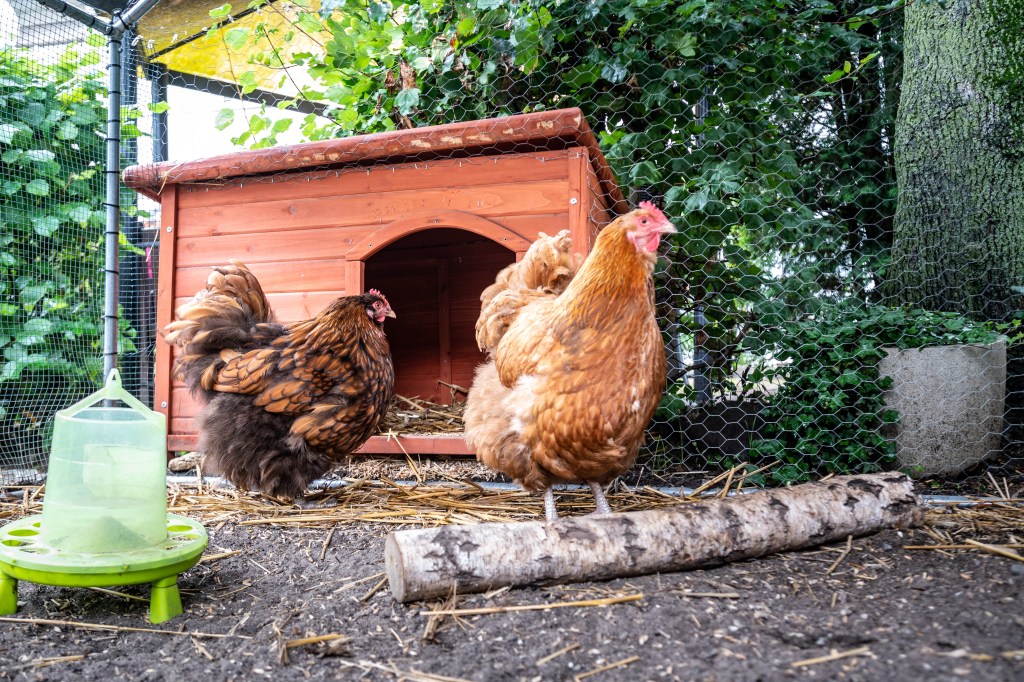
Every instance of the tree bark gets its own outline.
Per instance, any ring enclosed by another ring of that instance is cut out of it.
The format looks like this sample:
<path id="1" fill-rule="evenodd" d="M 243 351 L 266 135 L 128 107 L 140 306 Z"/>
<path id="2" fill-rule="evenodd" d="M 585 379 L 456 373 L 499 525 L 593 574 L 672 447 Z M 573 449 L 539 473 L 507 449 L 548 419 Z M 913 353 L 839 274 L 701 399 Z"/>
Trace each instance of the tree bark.
<path id="1" fill-rule="evenodd" d="M 889 301 L 936 310 L 950 310 L 989 320 L 1003 320 L 1024 307 L 1024 298 L 1010 287 L 1024 285 L 1024 107 L 1011 89 L 1024 73 L 1007 75 L 1006 68 L 1019 68 L 1022 47 L 1020 12 L 1006 14 L 1018 0 L 952 0 L 948 3 L 928 2 L 909 3 L 906 7 L 904 73 L 894 148 L 898 188 L 892 261 L 886 290 Z M 1009 27 L 1007 16 L 1017 24 Z"/>
<path id="2" fill-rule="evenodd" d="M 385 566 L 393 597 L 404 602 L 448 595 L 453 589 L 458 593 L 480 592 L 508 585 L 546 584 L 596 580 L 705 567 L 872 533 L 888 527 L 918 525 L 924 512 L 907 476 L 895 473 L 837 477 L 826 481 L 646 511 L 560 519 L 552 523 L 534 522 L 496 523 L 398 531 L 388 535 L 385 547 Z"/>

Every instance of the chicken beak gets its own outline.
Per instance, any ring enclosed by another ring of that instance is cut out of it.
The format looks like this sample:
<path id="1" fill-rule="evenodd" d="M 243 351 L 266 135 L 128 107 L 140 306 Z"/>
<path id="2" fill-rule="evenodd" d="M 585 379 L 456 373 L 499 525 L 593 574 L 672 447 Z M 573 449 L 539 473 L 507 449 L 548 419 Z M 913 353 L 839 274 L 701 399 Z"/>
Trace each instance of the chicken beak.
<path id="1" fill-rule="evenodd" d="M 397 317 L 393 310 L 389 308 L 383 313 L 385 317 L 395 318 Z"/>
<path id="2" fill-rule="evenodd" d="M 678 232 L 677 228 L 670 222 L 664 221 L 655 231 L 660 234 L 674 234 Z"/>

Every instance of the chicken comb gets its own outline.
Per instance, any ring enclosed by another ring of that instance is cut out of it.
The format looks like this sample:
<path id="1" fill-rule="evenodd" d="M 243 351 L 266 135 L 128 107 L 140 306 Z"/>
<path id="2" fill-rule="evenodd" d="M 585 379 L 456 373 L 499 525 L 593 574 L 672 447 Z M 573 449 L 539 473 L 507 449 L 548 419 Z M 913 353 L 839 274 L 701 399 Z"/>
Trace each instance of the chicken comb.
<path id="1" fill-rule="evenodd" d="M 661 210 L 650 201 L 641 201 L 639 205 L 640 209 L 651 212 L 654 218 L 661 221 L 667 221 L 667 218 Z"/>
<path id="2" fill-rule="evenodd" d="M 370 289 L 368 293 L 371 295 L 376 296 L 380 298 L 385 301 L 387 300 L 385 296 L 377 289 Z"/>

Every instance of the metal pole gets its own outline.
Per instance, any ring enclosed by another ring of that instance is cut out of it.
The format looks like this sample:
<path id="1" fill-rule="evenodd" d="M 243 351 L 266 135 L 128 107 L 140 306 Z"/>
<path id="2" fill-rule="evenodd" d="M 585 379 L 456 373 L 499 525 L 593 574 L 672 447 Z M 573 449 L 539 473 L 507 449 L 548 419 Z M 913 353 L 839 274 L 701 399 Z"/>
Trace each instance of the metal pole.
<path id="1" fill-rule="evenodd" d="M 86 10 L 62 0 L 37 0 L 40 4 L 52 9 L 108 36 L 108 93 L 105 177 L 106 185 L 106 195 L 104 205 L 106 209 L 105 242 L 105 274 L 103 327 L 104 331 L 103 351 L 104 379 L 117 365 L 118 335 L 118 307 L 119 287 L 118 258 L 120 210 L 120 146 L 121 82 L 122 70 L 121 49 L 122 35 L 157 4 L 160 0 L 143 0 L 119 14 L 114 14 L 110 23 L 105 22 Z"/>
<path id="2" fill-rule="evenodd" d="M 104 21 L 98 17 L 74 5 L 69 4 L 63 0 L 37 0 L 38 3 L 75 20 L 106 35 L 110 35 L 117 32 L 112 25 Z"/>
<path id="3" fill-rule="evenodd" d="M 119 192 L 120 188 L 120 149 L 121 77 L 121 43 L 122 31 L 113 31 L 108 38 L 108 109 L 105 174 L 106 186 L 105 269 L 105 303 L 104 310 L 103 377 L 107 377 L 112 369 L 117 368 L 118 334 L 118 308 L 119 290 L 118 249 L 120 210 Z"/>

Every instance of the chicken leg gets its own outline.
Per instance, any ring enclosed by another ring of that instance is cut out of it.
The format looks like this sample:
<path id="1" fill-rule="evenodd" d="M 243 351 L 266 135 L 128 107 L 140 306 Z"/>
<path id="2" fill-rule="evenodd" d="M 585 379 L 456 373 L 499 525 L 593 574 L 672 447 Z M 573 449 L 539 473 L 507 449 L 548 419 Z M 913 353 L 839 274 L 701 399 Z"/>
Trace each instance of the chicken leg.
<path id="1" fill-rule="evenodd" d="M 553 489 L 550 485 L 544 492 L 544 506 L 546 519 L 549 523 L 557 520 L 558 516 L 555 504 Z"/>
<path id="2" fill-rule="evenodd" d="M 604 494 L 602 486 L 597 483 L 592 481 L 587 482 L 591 489 L 595 498 L 596 508 L 592 515 L 607 515 L 612 513 L 610 506 Z"/>
<path id="3" fill-rule="evenodd" d="M 595 510 L 592 514 L 596 516 L 607 515 L 613 513 L 604 493 L 601 485 L 592 481 L 587 481 L 588 484 L 594 496 L 596 505 Z M 544 490 L 544 501 L 545 517 L 548 522 L 552 522 L 558 519 L 554 496 L 553 488 L 549 486 Z"/>

